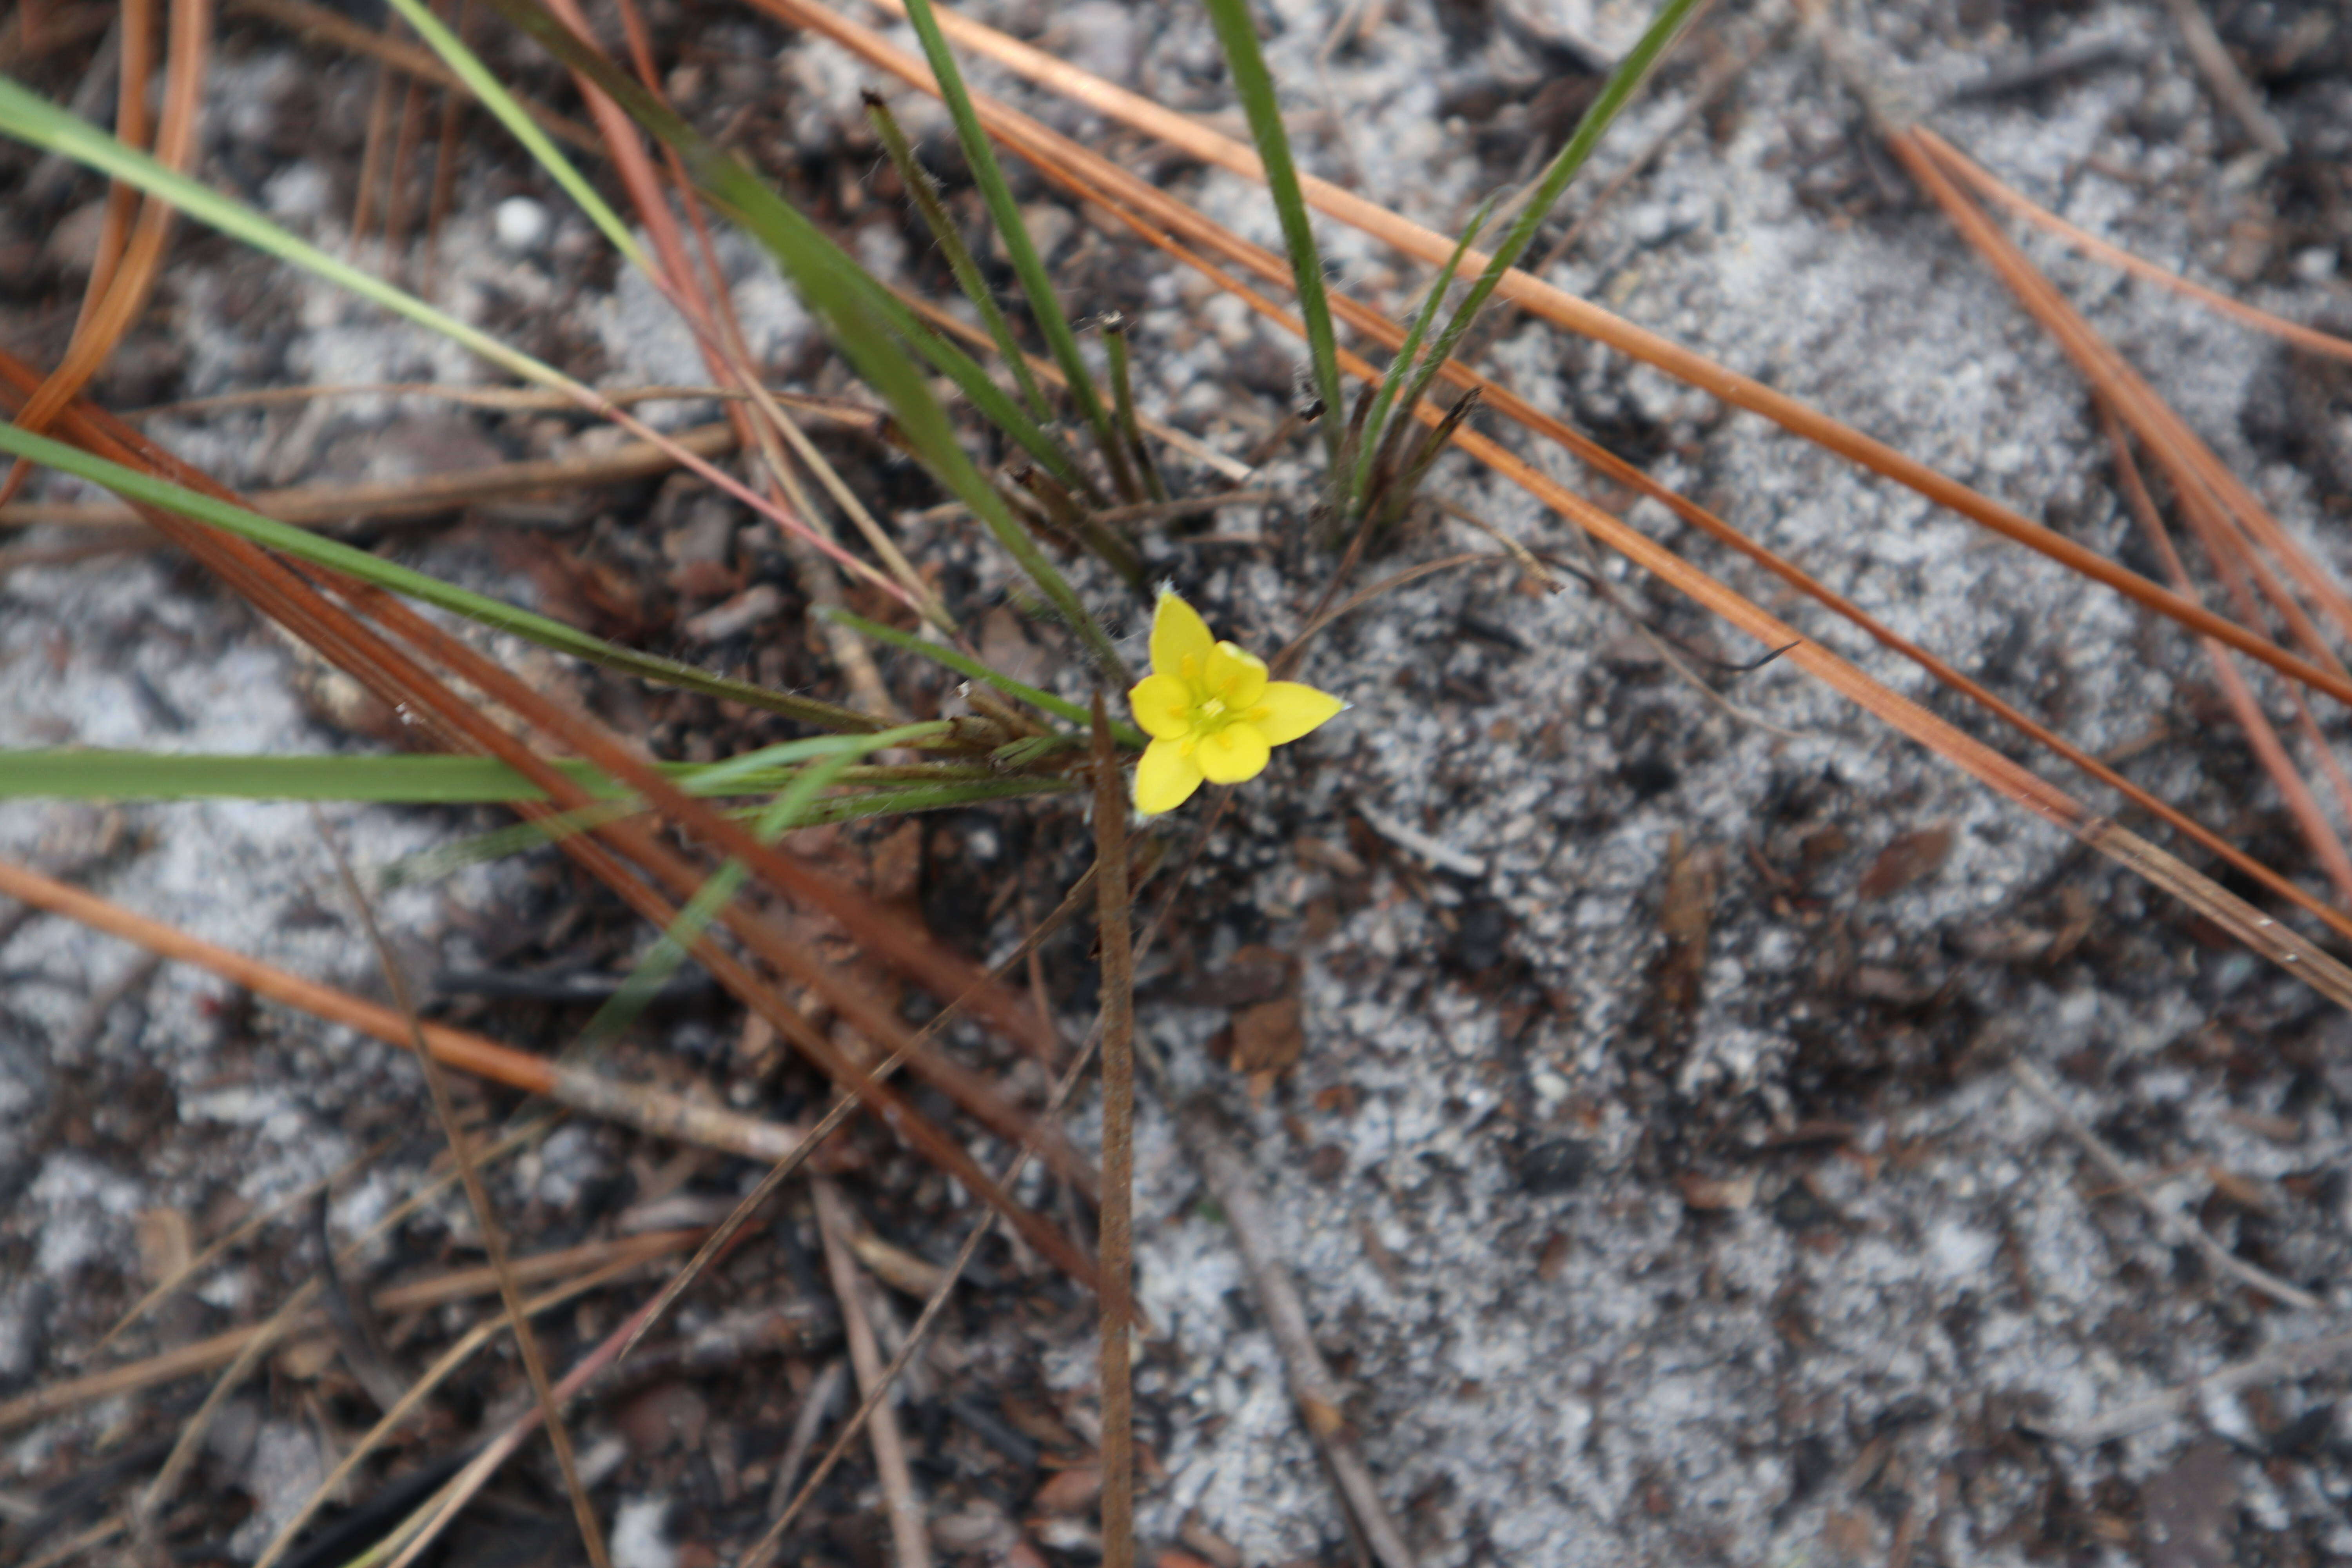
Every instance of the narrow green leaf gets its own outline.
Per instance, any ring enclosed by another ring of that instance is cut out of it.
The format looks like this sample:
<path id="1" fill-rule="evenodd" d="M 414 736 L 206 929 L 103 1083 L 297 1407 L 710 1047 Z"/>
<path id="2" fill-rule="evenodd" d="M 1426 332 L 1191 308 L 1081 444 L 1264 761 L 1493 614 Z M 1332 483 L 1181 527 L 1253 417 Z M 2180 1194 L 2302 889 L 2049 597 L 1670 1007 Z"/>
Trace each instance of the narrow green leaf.
<path id="1" fill-rule="evenodd" d="M 1360 439 L 1359 453 L 1346 496 L 1351 506 L 1369 505 L 1368 487 L 1374 468 L 1383 426 L 1401 386 L 1414 374 L 1421 345 L 1454 277 L 1464 255 L 1486 226 L 1499 197 L 1499 193 L 1483 202 L 1460 237 L 1444 268 L 1433 279 L 1427 295 L 1411 324 L 1408 333 L 1381 377 Z M 1411 419 L 1412 405 L 1397 405 L 1400 424 Z"/>
<path id="2" fill-rule="evenodd" d="M 977 310 L 1033 414 L 1043 423 L 1051 417 L 1049 405 L 1003 313 L 951 216 L 945 209 L 936 180 L 919 162 L 897 119 L 879 95 L 869 91 L 864 97 L 866 110 L 907 193 L 932 235 L 960 288 Z"/>
<path id="3" fill-rule="evenodd" d="M 1503 277 L 1523 255 L 1560 196 L 1610 128 L 1706 0 L 1666 0 L 1641 38 L 1614 68 L 1570 139 L 1545 171 L 1533 195 L 1514 222 L 1470 291 L 1457 308 L 1402 399 L 1401 407 L 1409 413 L 1467 331 Z"/>
<path id="4" fill-rule="evenodd" d="M 971 169 L 1051 353 L 1063 372 L 1070 393 L 1102 448 L 1122 496 L 1131 502 L 1142 495 L 1121 449 L 1117 433 L 1078 350 L 1077 342 L 1013 199 L 929 1 L 907 0 L 905 15 L 919 37 Z"/>
<path id="5" fill-rule="evenodd" d="M 534 0 L 488 0 L 505 16 L 537 39 L 567 67 L 596 83 L 650 132 L 674 148 L 706 196 L 736 217 L 781 263 L 794 288 L 862 378 L 889 405 L 911 447 L 945 487 L 981 518 L 1080 638 L 1097 663 L 1116 684 L 1128 684 L 1128 672 L 1112 642 L 1050 561 L 1045 558 L 957 441 L 951 423 L 890 328 L 909 316 L 887 290 L 789 203 L 580 40 Z M 1014 405 L 990 383 L 1004 408 Z"/>
<path id="6" fill-rule="evenodd" d="M 983 682 L 1048 714 L 1072 723 L 1091 722 L 1089 710 L 1051 693 L 1004 676 L 982 662 L 945 645 L 928 641 L 830 605 L 814 612 L 822 617 L 851 627 L 864 636 L 927 658 L 965 677 Z M 1114 732 L 1123 745 L 1140 750 L 1149 739 L 1129 725 L 1114 722 Z"/>
<path id="7" fill-rule="evenodd" d="M 564 191 L 625 258 L 651 277 L 655 268 L 626 225 L 474 53 L 420 0 L 390 0 L 394 7 Z"/>
<path id="8" fill-rule="evenodd" d="M 1320 422 L 1335 490 L 1344 480 L 1339 465 L 1343 399 L 1334 336 L 1320 258 L 1296 171 L 1273 82 L 1262 55 L 1247 0 L 1206 0 L 1207 7 L 1253 135 L 1285 238 L 1307 340 L 1316 394 L 1326 410 Z"/>
<path id="9" fill-rule="evenodd" d="M 249 541 L 446 609 L 548 647 L 654 681 L 761 708 L 823 728 L 842 731 L 873 731 L 880 721 L 847 709 L 774 691 L 618 647 L 545 616 L 466 590 L 350 546 L 113 462 L 9 423 L 0 423 L 0 451 L 79 476 L 130 500 L 152 505 L 208 523 Z"/>
<path id="10" fill-rule="evenodd" d="M 740 861 L 730 858 L 703 884 L 673 920 L 653 949 L 636 963 L 617 992 L 593 1016 L 583 1034 L 581 1047 L 592 1051 L 625 1031 L 669 980 L 710 924 L 738 891 L 749 874 Z M 801 754 L 816 758 L 799 770 L 774 802 L 761 810 L 753 830 L 761 844 L 772 844 L 785 832 L 803 822 L 810 806 L 843 769 L 873 752 L 937 732 L 943 725 L 929 723 L 898 728 L 869 736 L 828 738 L 812 746 L 803 742 Z"/>

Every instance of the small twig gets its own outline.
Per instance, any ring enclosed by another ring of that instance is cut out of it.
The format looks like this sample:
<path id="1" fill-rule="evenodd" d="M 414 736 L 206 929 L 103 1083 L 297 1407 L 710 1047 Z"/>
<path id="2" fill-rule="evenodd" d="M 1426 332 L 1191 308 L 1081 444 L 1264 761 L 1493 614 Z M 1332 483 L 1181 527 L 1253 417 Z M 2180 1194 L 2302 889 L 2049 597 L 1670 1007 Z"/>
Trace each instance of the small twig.
<path id="1" fill-rule="evenodd" d="M 477 1322 L 408 1388 L 395 1391 L 395 1397 L 384 1406 L 375 1426 L 360 1439 L 279 1529 L 252 1568 L 274 1568 L 317 1510 L 334 1496 L 380 1447 L 400 1429 L 430 1394 L 507 1328 L 507 1318 L 499 1315 Z M 535 1317 L 635 1269 L 651 1258 L 624 1255 L 526 1302 L 525 1314 Z"/>
<path id="2" fill-rule="evenodd" d="M 1201 496 L 1108 508 L 1093 513 L 1096 521 L 1112 524 L 1153 521 L 1210 512 L 1223 507 L 1261 503 L 1279 499 L 1283 492 L 1271 489 L 1244 489 L 1204 493 Z"/>
<path id="3" fill-rule="evenodd" d="M 1483 879 L 1488 868 L 1485 859 L 1454 848 L 1358 800 L 1350 804 L 1350 808 L 1382 837 L 1441 869 L 1471 879 Z"/>
<path id="4" fill-rule="evenodd" d="M 1570 533 L 1588 568 L 1579 575 L 1596 594 L 1622 616 L 1640 638 L 1655 653 L 1670 670 L 1711 704 L 1732 718 L 1788 740 L 1804 739 L 1803 732 L 1780 726 L 1748 710 L 1711 686 L 1685 660 L 1675 644 L 1630 605 L 1602 570 L 1586 531 L 1576 528 Z"/>
<path id="5" fill-rule="evenodd" d="M 2032 1097 L 2042 1104 L 2110 1179 L 2126 1191 L 2153 1219 L 2159 1232 L 2173 1244 L 2193 1246 L 2217 1268 L 2242 1284 L 2285 1305 L 2307 1311 L 2326 1310 L 2326 1301 L 2235 1256 L 2179 1210 L 2139 1184 L 2139 1173 L 2071 1111 L 2047 1078 L 2032 1064 L 2020 1058 L 2011 1061 L 2012 1075 Z"/>
<path id="6" fill-rule="evenodd" d="M 786 1445 L 779 1460 L 770 1496 L 770 1510 L 781 1511 L 788 1503 L 800 1473 L 827 1413 L 837 1397 L 847 1371 L 845 1363 L 837 1357 L 826 1363 L 803 1396 Z"/>
<path id="7" fill-rule="evenodd" d="M 1100 689 L 1092 703 L 1097 895 L 1102 997 L 1102 1110 L 1101 1201 L 1098 1212 L 1099 1392 L 1102 1425 L 1101 1531 L 1104 1568 L 1131 1568 L 1135 1559 L 1131 1363 L 1132 1220 L 1134 1082 L 1133 951 L 1127 855 L 1127 786 Z"/>
<path id="8" fill-rule="evenodd" d="M 977 1221 L 891 1362 L 795 1494 L 756 1544 L 740 1559 L 740 1568 L 770 1568 L 785 1535 L 923 1343 L 982 1242 L 1000 1216 L 986 1213 Z M 1073 1058 L 1056 1085 L 1040 1125 L 1060 1113 L 1093 1057 L 1093 1047 L 1101 1032 L 1097 1028 Z M 1015 1182 L 1036 1152 L 1034 1134 L 1022 1145 L 1005 1169 L 1003 1183 Z"/>
<path id="9" fill-rule="evenodd" d="M 903 1436 L 888 1400 L 881 1354 L 863 1299 L 865 1282 L 846 1241 L 848 1224 L 845 1202 L 832 1183 L 821 1180 L 811 1184 L 826 1264 L 840 1308 L 852 1365 L 872 1407 L 866 1426 L 892 1527 L 897 1568 L 927 1568 L 931 1560 L 928 1528 L 908 1464 Z"/>
<path id="10" fill-rule="evenodd" d="M 2197 0 L 2165 0 L 2192 60 L 2222 107 L 2238 121 L 2252 142 L 2269 157 L 2283 157 L 2291 150 L 2287 137 L 2239 69 Z"/>
<path id="11" fill-rule="evenodd" d="M 1304 1305 L 1273 1241 L 1273 1228 L 1258 1197 L 1247 1166 L 1203 1103 L 1185 1106 L 1178 1115 L 1179 1129 L 1209 1190 L 1225 1215 L 1246 1268 L 1262 1316 L 1281 1354 L 1293 1398 L 1355 1524 L 1381 1568 L 1414 1568 L 1415 1558 L 1381 1500 L 1371 1473 L 1358 1450 L 1341 1408 L 1341 1393 L 1311 1333 Z"/>
<path id="12" fill-rule="evenodd" d="M 583 1483 L 567 1428 L 563 1426 L 542 1352 L 508 1253 L 506 1239 L 475 1158 L 459 1123 L 448 1085 L 422 1027 L 404 971 L 374 919 L 373 911 L 341 846 L 314 805 L 312 818 L 334 859 L 340 882 L 361 921 L 398 1009 L 408 1026 L 408 1043 L 424 1076 L 433 1107 L 465 1187 L 482 1245 L 499 1279 L 499 1293 L 539 1407 L 542 1412 L 592 1568 L 610 1568 L 602 1531 Z"/>
<path id="13" fill-rule="evenodd" d="M 226 1399 L 309 1309 L 319 1289 L 315 1279 L 298 1288 L 270 1318 L 247 1337 L 194 1415 L 188 1419 L 163 1468 L 140 1496 L 131 1511 L 135 1535 L 151 1537 L 155 1519 L 179 1486 Z"/>
<path id="14" fill-rule="evenodd" d="M 374 1315 L 367 1303 L 346 1289 L 329 1227 L 329 1198 L 322 1187 L 310 1205 L 310 1231 L 319 1257 L 318 1279 L 330 1322 L 334 1326 L 341 1352 L 352 1373 L 382 1414 L 399 1404 L 404 1385 L 390 1368 Z"/>
<path id="15" fill-rule="evenodd" d="M 2161 1394 L 2117 1406 L 2077 1426 L 2039 1426 L 2039 1431 L 2065 1442 L 2087 1447 L 2131 1435 L 2197 1409 L 2205 1400 L 2260 1383 L 2317 1372 L 2352 1356 L 2352 1332 L 2342 1332 L 2281 1346 Z"/>

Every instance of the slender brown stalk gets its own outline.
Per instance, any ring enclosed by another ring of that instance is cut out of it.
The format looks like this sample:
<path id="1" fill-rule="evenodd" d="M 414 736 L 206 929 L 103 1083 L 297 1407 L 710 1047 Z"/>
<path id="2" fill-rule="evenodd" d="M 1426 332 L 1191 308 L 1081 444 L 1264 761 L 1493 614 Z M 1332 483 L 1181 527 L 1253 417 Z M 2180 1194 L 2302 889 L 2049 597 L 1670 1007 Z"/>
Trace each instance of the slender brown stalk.
<path id="1" fill-rule="evenodd" d="M 1101 1528 L 1104 1568 L 1132 1568 L 1135 1559 L 1132 1386 L 1132 1215 L 1134 1081 L 1133 952 L 1127 862 L 1127 783 L 1100 690 L 1092 703 L 1097 895 L 1102 992 L 1102 1198 L 1099 1213 L 1099 1388 L 1102 1426 Z"/>

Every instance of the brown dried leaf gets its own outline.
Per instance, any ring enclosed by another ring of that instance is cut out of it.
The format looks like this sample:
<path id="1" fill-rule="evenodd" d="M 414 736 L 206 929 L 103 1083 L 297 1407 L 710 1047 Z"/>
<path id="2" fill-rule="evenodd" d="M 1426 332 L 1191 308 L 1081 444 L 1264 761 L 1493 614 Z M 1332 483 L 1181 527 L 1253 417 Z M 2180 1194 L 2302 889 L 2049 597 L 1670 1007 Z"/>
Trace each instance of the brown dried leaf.
<path id="1" fill-rule="evenodd" d="M 136 1240 L 143 1279 L 151 1287 L 183 1273 L 194 1257 L 193 1232 L 189 1219 L 182 1211 L 166 1206 L 142 1210 L 136 1220 Z"/>
<path id="2" fill-rule="evenodd" d="M 909 820 L 875 844 L 871 855 L 871 889 L 877 900 L 889 905 L 912 902 L 919 891 L 923 858 L 923 828 L 919 823 Z"/>
<path id="3" fill-rule="evenodd" d="M 1727 856 L 1720 845 L 1688 846 L 1678 830 L 1670 840 L 1666 884 L 1657 919 L 1667 944 L 1654 971 L 1655 1005 L 1667 1019 L 1679 1022 L 1698 1005 L 1711 926 Z"/>
<path id="4" fill-rule="evenodd" d="M 1293 1068 L 1302 1056 L 1305 1045 L 1301 999 L 1294 994 L 1254 1005 L 1236 1014 L 1233 1022 L 1230 1064 L 1236 1072 L 1278 1074 Z"/>
<path id="5" fill-rule="evenodd" d="M 1100 1491 L 1102 1477 L 1098 1465 L 1085 1465 L 1060 1471 L 1041 1485 L 1032 1500 L 1032 1506 L 1040 1512 L 1066 1515 L 1077 1514 L 1087 1510 Z"/>
<path id="6" fill-rule="evenodd" d="M 1953 829 L 1947 824 L 1901 836 L 1888 845 L 1864 873 L 1857 888 L 1858 896 L 1865 900 L 1885 898 L 1938 871 L 1948 858 L 1955 842 Z"/>

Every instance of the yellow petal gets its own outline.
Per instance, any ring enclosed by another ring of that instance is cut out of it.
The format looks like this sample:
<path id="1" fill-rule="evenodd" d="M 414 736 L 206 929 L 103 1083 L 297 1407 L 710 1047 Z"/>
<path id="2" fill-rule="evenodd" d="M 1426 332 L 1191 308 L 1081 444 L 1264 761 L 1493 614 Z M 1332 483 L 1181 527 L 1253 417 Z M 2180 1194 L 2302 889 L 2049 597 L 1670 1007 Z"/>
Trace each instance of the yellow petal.
<path id="1" fill-rule="evenodd" d="M 1303 737 L 1339 713 L 1346 706 L 1339 698 L 1302 683 L 1277 681 L 1269 683 L 1248 716 L 1248 721 L 1260 731 L 1269 745 L 1285 744 Z"/>
<path id="2" fill-rule="evenodd" d="M 1153 673 L 1196 682 L 1205 667 L 1213 644 L 1207 627 L 1194 609 L 1171 591 L 1163 589 L 1159 598 L 1150 640 Z"/>
<path id="3" fill-rule="evenodd" d="M 1196 760 L 1175 740 L 1154 740 L 1149 744 L 1138 767 L 1134 799 L 1137 809 L 1147 816 L 1169 812 L 1184 803 L 1199 787 L 1204 776 Z"/>
<path id="4" fill-rule="evenodd" d="M 1137 724 L 1150 736 L 1171 741 L 1180 740 L 1191 731 L 1193 698 L 1191 689 L 1172 674 L 1154 673 L 1143 679 L 1130 690 L 1129 700 Z"/>
<path id="5" fill-rule="evenodd" d="M 1247 723 L 1234 723 L 1199 741 L 1195 749 L 1195 760 L 1202 773 L 1212 781 L 1222 784 L 1238 784 L 1255 777 L 1265 768 L 1271 752 L 1267 742 L 1256 728 Z"/>
<path id="6" fill-rule="evenodd" d="M 1208 655 L 1202 683 L 1208 694 L 1221 699 L 1229 710 L 1241 710 L 1255 706 L 1266 685 L 1268 668 L 1263 660 L 1228 641 L 1218 641 Z"/>

